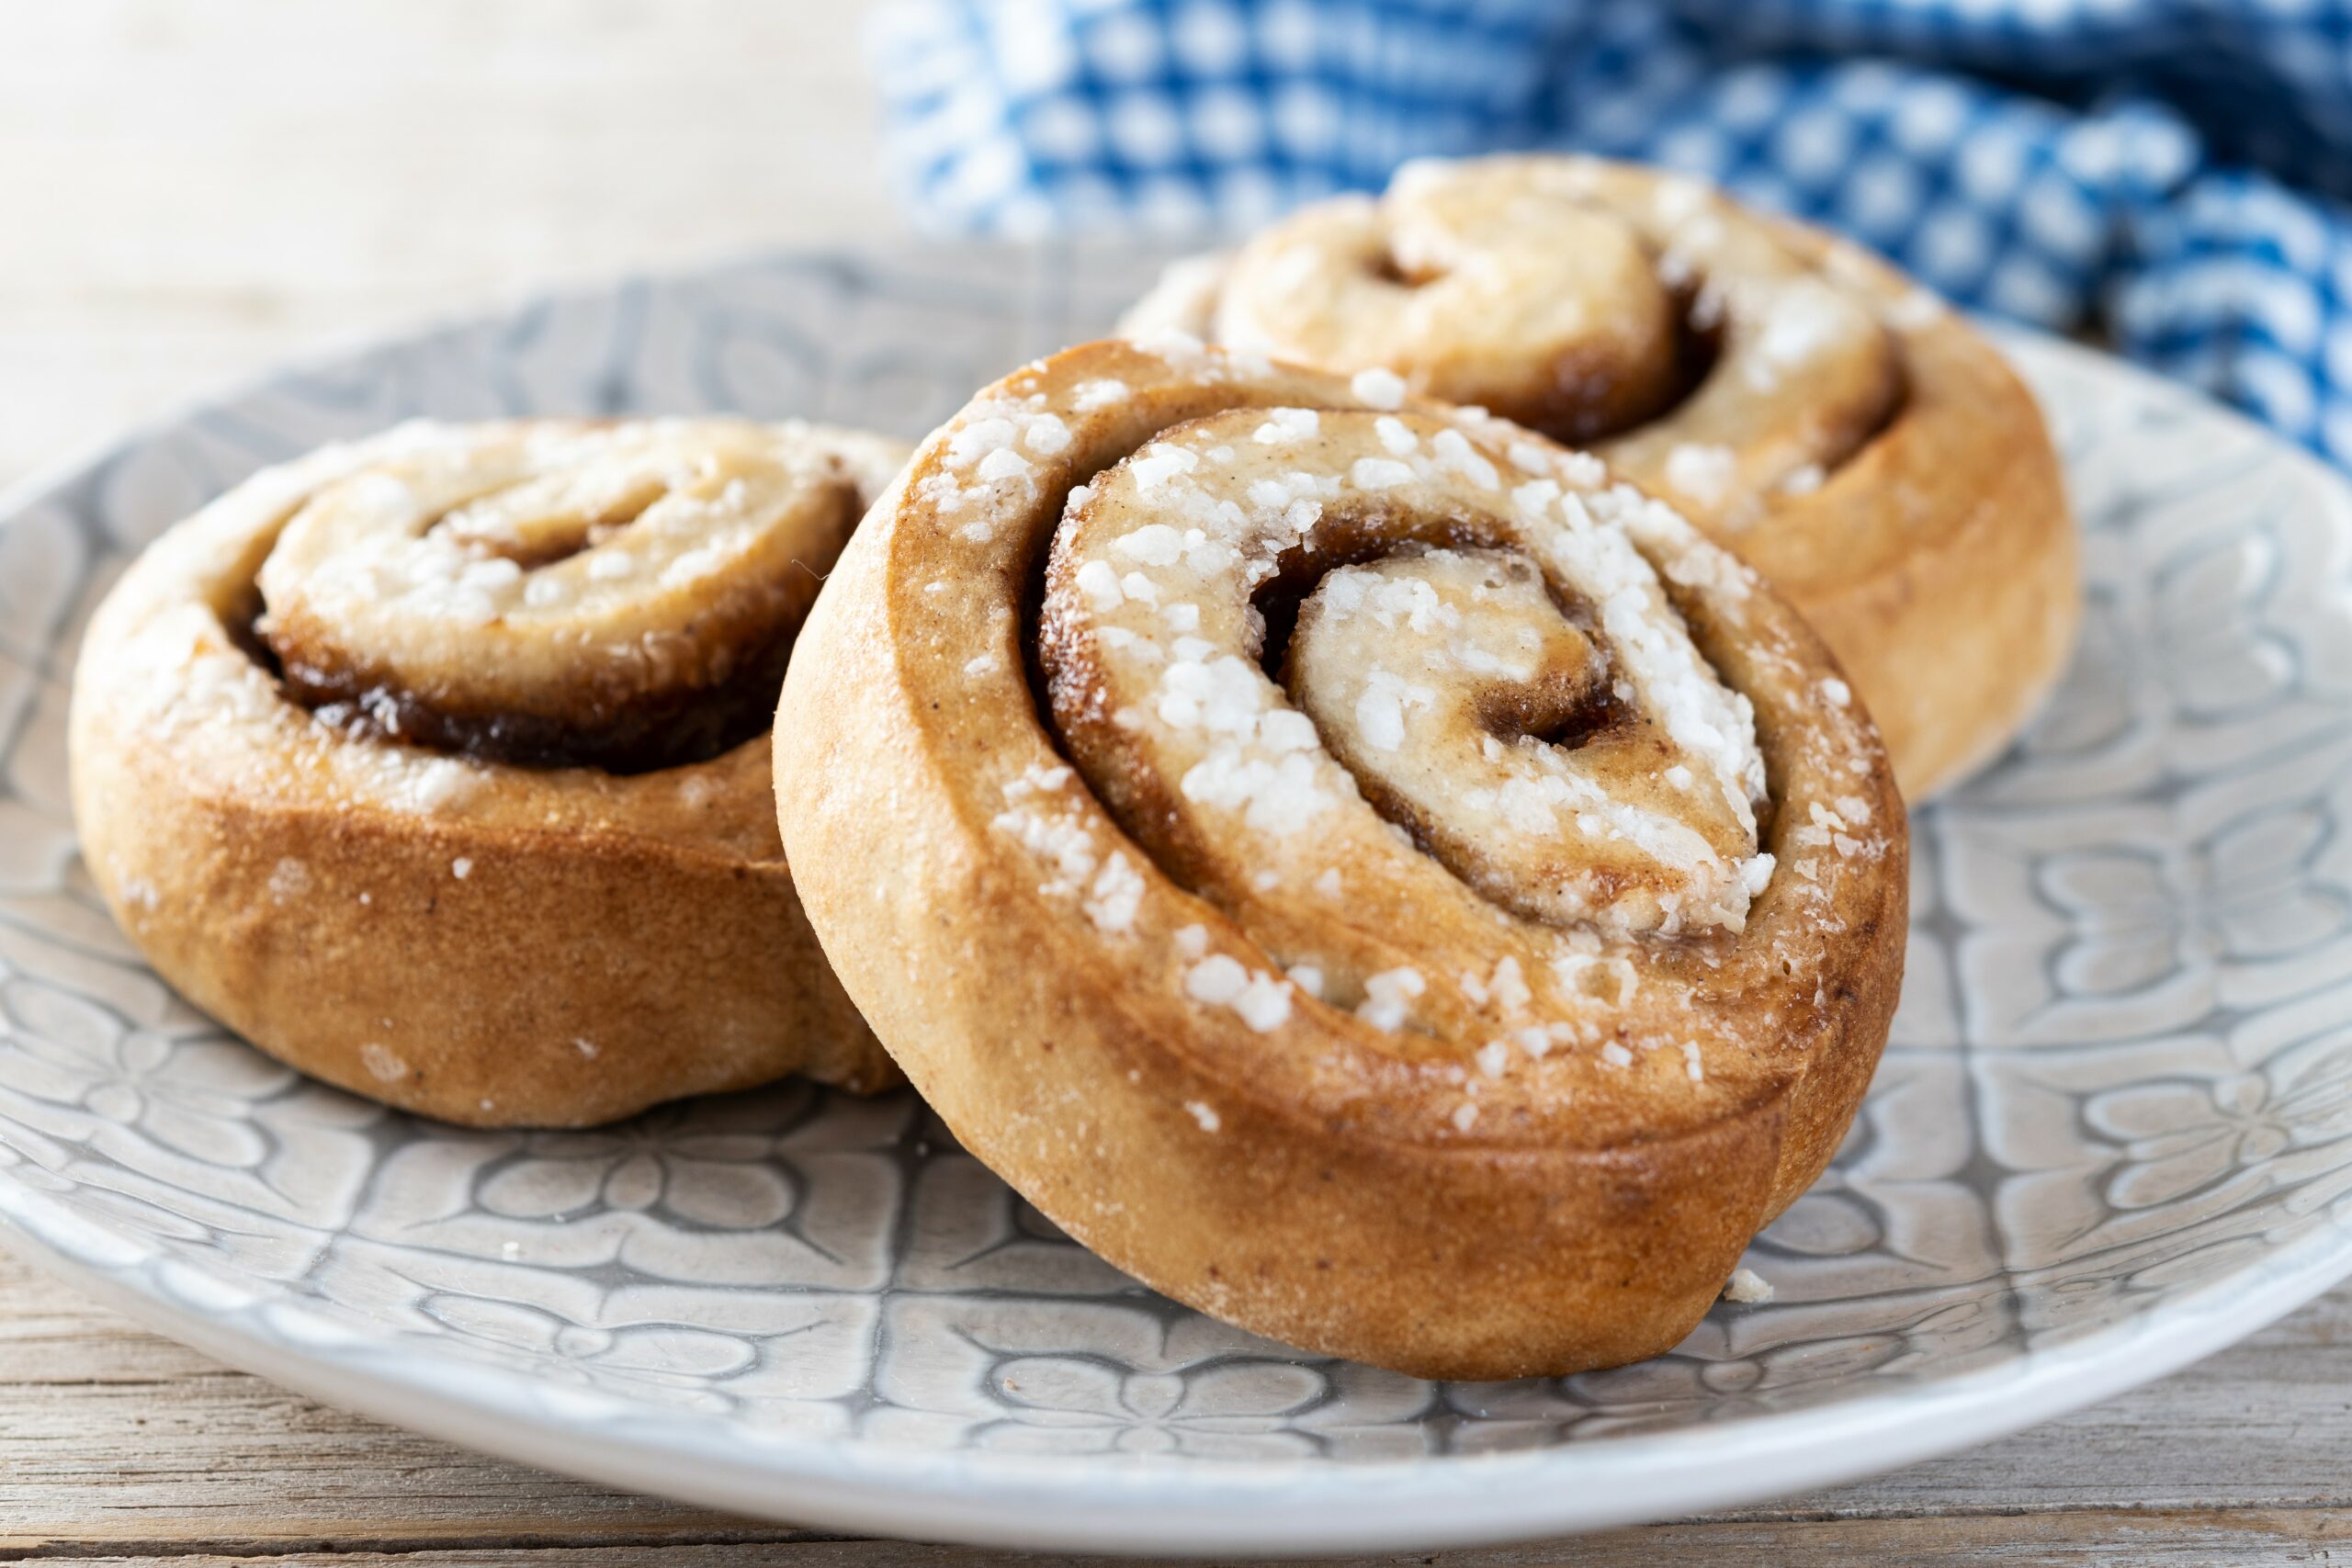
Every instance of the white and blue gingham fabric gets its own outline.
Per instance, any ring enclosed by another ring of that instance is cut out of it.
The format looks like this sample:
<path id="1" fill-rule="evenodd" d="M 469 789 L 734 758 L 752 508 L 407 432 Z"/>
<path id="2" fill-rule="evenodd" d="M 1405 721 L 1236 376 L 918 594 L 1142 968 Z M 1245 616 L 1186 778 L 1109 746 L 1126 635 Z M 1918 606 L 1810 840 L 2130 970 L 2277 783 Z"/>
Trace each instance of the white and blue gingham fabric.
<path id="1" fill-rule="evenodd" d="M 1312 197 L 1380 186 L 1403 158 L 1521 147 L 1573 148 L 1665 164 L 1711 176 L 1741 197 L 1821 222 L 1869 243 L 1957 302 L 2062 330 L 2099 321 L 2123 354 L 2205 386 L 2295 438 L 2352 466 L 2352 0 L 894 0 L 875 17 L 870 51 L 888 106 L 887 148 L 920 218 L 933 229 L 1018 235 L 1112 224 L 1160 231 L 1244 230 Z"/>

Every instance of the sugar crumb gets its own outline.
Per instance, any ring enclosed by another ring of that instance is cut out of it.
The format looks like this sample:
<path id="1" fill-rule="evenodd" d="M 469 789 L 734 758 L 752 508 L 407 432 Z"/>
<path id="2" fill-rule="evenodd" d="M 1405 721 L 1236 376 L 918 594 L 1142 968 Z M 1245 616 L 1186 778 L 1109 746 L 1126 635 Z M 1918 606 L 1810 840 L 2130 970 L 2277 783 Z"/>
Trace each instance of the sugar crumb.
<path id="1" fill-rule="evenodd" d="M 1351 380 L 1351 389 L 1355 397 L 1370 407 L 1382 410 L 1394 410 L 1401 406 L 1407 392 L 1406 383 L 1395 372 L 1380 367 L 1374 367 L 1357 373 Z"/>

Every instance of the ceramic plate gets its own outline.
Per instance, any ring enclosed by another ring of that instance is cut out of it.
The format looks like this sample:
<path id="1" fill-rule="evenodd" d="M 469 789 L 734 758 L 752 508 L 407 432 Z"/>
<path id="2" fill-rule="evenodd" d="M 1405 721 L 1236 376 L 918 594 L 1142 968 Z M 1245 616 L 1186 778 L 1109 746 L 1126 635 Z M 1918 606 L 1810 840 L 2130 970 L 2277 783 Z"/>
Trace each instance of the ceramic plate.
<path id="1" fill-rule="evenodd" d="M 2029 337 L 2007 339 L 2053 419 L 2086 536 L 2090 599 L 2081 652 L 2051 709 L 2001 764 L 1917 818 L 1909 978 L 1885 1065 L 1836 1167 L 1750 1250 L 1776 1300 L 1718 1308 L 1677 1352 L 1640 1366 L 1563 1380 L 1438 1385 L 1285 1350 L 1168 1303 L 1092 1259 L 956 1148 L 910 1094 L 863 1103 L 799 1087 L 676 1106 L 613 1130 L 574 1134 L 468 1134 L 397 1116 L 299 1077 L 217 1031 L 159 982 L 113 929 L 78 862 L 66 807 L 62 725 L 77 627 L 130 550 L 257 466 L 408 417 L 639 411 L 801 414 L 918 435 L 1021 358 L 1099 331 L 1149 270 L 1134 254 L 960 252 L 771 261 L 560 299 L 288 373 L 130 438 L 6 506 L 0 561 L 0 1235 L 162 1331 L 329 1401 L 552 1469 L 804 1524 L 1041 1547 L 1215 1551 L 1420 1547 L 1605 1526 L 1829 1483 L 1986 1438 L 2158 1375 L 2265 1324 L 2352 1269 L 2352 505 L 2332 472 L 2195 396 L 2079 350 Z"/>

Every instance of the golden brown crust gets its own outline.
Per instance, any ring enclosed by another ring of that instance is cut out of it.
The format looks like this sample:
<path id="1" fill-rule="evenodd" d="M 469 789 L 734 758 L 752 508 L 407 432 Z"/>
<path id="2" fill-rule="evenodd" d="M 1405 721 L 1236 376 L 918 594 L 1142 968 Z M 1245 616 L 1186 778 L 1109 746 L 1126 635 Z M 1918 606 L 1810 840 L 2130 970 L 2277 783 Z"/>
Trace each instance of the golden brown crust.
<path id="1" fill-rule="evenodd" d="M 1262 233 L 1221 265 L 1192 264 L 1129 313 L 1134 328 L 1171 326 L 1348 372 L 1384 363 L 1428 395 L 1483 404 L 1569 439 L 1608 436 L 1594 448 L 1747 557 L 1811 620 L 1871 707 L 1907 796 L 1920 800 L 1993 757 L 2033 712 L 2063 670 L 2079 618 L 2078 552 L 2056 457 L 2031 397 L 1979 333 L 1883 262 L 1805 226 L 1749 212 L 1682 176 L 1583 157 L 1523 156 L 1408 165 L 1377 206 L 1354 197 L 1307 209 Z M 1672 407 L 1601 411 L 1598 423 L 1564 393 L 1595 376 L 1617 389 L 1634 369 L 1690 357 L 1691 338 L 1652 330 L 1625 344 L 1627 320 L 1647 321 L 1672 293 L 1712 342 L 1714 367 Z M 1629 277 L 1615 251 L 1629 245 L 1650 256 L 1656 276 Z"/>
<path id="2" fill-rule="evenodd" d="M 438 752 L 376 734 L 368 715 L 301 706 L 262 660 L 254 581 L 291 518 L 420 466 L 503 475 L 568 461 L 550 442 L 666 441 L 693 453 L 698 427 L 524 423 L 408 429 L 260 474 L 161 537 L 128 571 L 93 619 L 77 668 L 70 730 L 74 802 L 86 863 L 114 913 L 160 973 L 198 1006 L 290 1066 L 393 1106 L 472 1125 L 574 1126 L 611 1121 L 670 1098 L 752 1086 L 797 1070 L 856 1089 L 886 1088 L 898 1078 L 828 967 L 801 911 L 776 832 L 764 733 L 702 761 L 623 775 L 587 766 L 533 767 Z M 767 444 L 873 491 L 894 469 L 901 450 L 877 439 L 809 428 L 731 426 L 728 441 Z M 512 637 L 514 618 L 426 615 L 417 622 L 456 661 L 486 628 Z M 838 536 L 801 542 L 829 555 Z"/>
<path id="3" fill-rule="evenodd" d="M 1884 751 L 1811 632 L 1746 569 L 1639 494 L 1505 423 L 1357 391 L 1335 378 L 1174 342 L 1073 348 L 989 388 L 927 443 L 841 560 L 795 651 L 777 737 L 777 803 L 805 904 L 843 982 L 899 1063 L 967 1145 L 1078 1239 L 1160 1290 L 1259 1333 L 1427 1376 L 1498 1378 L 1622 1363 L 1669 1348 L 1706 1311 L 1753 1233 L 1817 1177 L 1850 1119 L 1884 1040 L 1903 963 L 1906 836 Z M 1531 919 L 1486 898 L 1383 824 L 1325 747 L 1299 751 L 1280 691 L 1230 664 L 1222 716 L 1128 700 L 1155 612 L 1164 657 L 1208 670 L 1225 656 L 1185 646 L 1248 625 L 1234 595 L 1266 588 L 1279 558 L 1324 574 L 1378 551 L 1517 549 L 1540 565 L 1566 606 L 1599 581 L 1567 546 L 1633 539 L 1649 563 L 1618 588 L 1658 632 L 1664 662 L 1644 674 L 1619 620 L 1594 623 L 1614 678 L 1646 704 L 1682 635 L 1753 715 L 1768 793 L 1760 891 L 1679 936 Z M 1292 452 L 1338 529 L 1277 508 L 1225 410 L 1323 410 Z M 1151 508 L 1168 519 L 1216 518 L 1179 560 Z M 1277 752 L 1313 761 L 1285 785 L 1250 765 Z M 1031 678 L 1046 628 L 1056 722 Z M 1097 564 L 1136 563 L 1115 599 Z M 1351 466 L 1385 450 L 1412 478 Z M 1345 893 L 1317 907 L 1323 866 Z M 1253 780 L 1248 805 L 1215 782 Z"/>

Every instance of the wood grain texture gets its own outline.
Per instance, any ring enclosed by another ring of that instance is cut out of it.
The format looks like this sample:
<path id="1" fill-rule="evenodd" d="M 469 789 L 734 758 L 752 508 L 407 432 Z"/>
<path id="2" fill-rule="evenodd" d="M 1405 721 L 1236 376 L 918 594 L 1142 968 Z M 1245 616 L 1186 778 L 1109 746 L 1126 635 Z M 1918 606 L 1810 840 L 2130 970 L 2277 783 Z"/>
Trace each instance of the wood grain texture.
<path id="1" fill-rule="evenodd" d="M 1823 1568 L 1886 1568 L 1887 1564 L 1999 1564 L 2006 1568 L 2258 1568 L 2346 1562 L 2341 1518 L 2266 1518 L 2248 1528 L 2161 1516 L 2067 1520 L 2024 1539 L 1974 1520 L 1950 1526 L 1921 1520 L 1835 1535 L 1818 1527 L 1660 1527 L 1584 1540 L 1538 1543 L 1521 1547 L 1382 1557 L 1316 1560 L 1334 1568 L 1518 1568 L 1572 1563 L 1583 1568 L 1623 1568 L 1698 1560 L 1697 1551 L 1749 1553 L 1755 1562 L 1818 1564 Z M 656 1561 L 686 1568 L 940 1568 L 944 1564 L 1023 1563 L 1126 1568 L 1138 1559 L 1012 1557 L 880 1540 L 852 1542 L 709 1544 L 661 1548 L 657 1558 L 634 1546 L 567 1550 L 561 1561 L 586 1568 L 616 1568 Z M 411 1555 L 366 1551 L 253 1555 L 218 1554 L 76 1557 L 77 1562 L 131 1568 L 135 1565 L 326 1564 L 413 1564 Z M 469 1551 L 463 1560 L 468 1565 L 542 1565 L 550 1560 L 542 1549 L 522 1548 Z"/>
<path id="2" fill-rule="evenodd" d="M 283 356 L 567 284 L 767 248 L 899 233 L 904 227 L 877 164 L 875 103 L 857 54 L 862 0 L 77 0 L 62 6 L 0 0 L 0 480 L 88 446 L 119 427 Z"/>
<path id="3" fill-rule="evenodd" d="M 861 6 L 781 0 L 79 0 L 65 6 L 0 1 L 0 484 L 271 361 L 560 284 L 772 246 L 892 235 L 903 228 L 875 166 L 874 106 L 855 55 Z M 335 1412 L 155 1337 L 0 1258 L 0 1561 L 166 1563 L 504 1564 L 598 1568 L 658 1560 L 683 1568 L 903 1568 L 1012 1559 L 768 1526 L 539 1473 Z M 1765 1563 L 2255 1564 L 2352 1562 L 2352 1288 L 2181 1375 L 1999 1443 L 1864 1483 L 1730 1513 L 1564 1543 L 1358 1560 L 1475 1568 L 1555 1562 L 1668 1565 L 1740 1558 Z"/>

